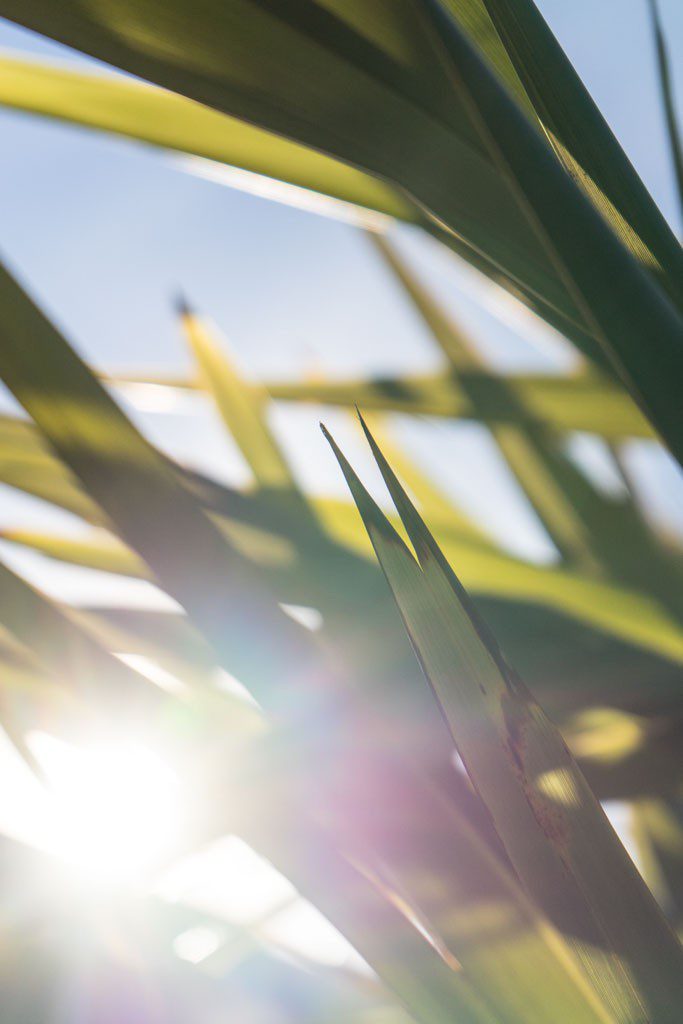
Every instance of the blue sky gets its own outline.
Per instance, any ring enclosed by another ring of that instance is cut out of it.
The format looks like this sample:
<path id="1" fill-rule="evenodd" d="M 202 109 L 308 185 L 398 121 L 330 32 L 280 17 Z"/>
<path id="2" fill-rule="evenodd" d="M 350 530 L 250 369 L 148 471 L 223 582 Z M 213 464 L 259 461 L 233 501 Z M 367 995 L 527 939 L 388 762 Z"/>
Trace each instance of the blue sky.
<path id="1" fill-rule="evenodd" d="M 417 319 L 364 240 L 349 226 L 263 200 L 187 174 L 174 159 L 142 146 L 7 111 L 0 111 L 3 159 L 0 163 L 0 251 L 72 342 L 92 362 L 108 369 L 181 370 L 189 363 L 171 311 L 171 297 L 179 289 L 221 326 L 242 369 L 256 376 L 295 376 L 313 367 L 335 375 L 416 371 L 438 366 L 440 360 Z M 674 184 L 662 121 L 645 0 L 541 0 L 540 7 L 662 209 L 678 229 Z M 518 552 L 548 558 L 551 551 L 480 427 L 424 424 L 400 427 L 401 437 L 426 464 L 444 474 L 449 487 L 482 522 L 499 531 Z M 507 366 L 540 366 L 549 360 L 478 308 L 452 259 L 404 231 L 401 242 L 443 298 L 478 333 L 489 356 Z M 167 415 L 142 415 L 141 420 L 158 442 L 228 477 L 244 477 L 245 469 L 206 405 L 188 402 Z M 308 483 L 341 494 L 344 486 L 317 433 L 318 409 L 273 410 L 297 469 Z M 637 458 L 651 478 L 657 509 L 673 525 L 681 497 L 680 481 L 666 458 L 641 451 Z M 0 46 L 41 55 L 83 59 L 65 49 L 0 20 Z M 683 5 L 677 0 L 660 0 L 674 67 L 683 68 Z M 370 475 L 354 436 L 340 415 L 326 415 Z M 679 109 L 683 110 L 683 74 L 676 81 Z"/>

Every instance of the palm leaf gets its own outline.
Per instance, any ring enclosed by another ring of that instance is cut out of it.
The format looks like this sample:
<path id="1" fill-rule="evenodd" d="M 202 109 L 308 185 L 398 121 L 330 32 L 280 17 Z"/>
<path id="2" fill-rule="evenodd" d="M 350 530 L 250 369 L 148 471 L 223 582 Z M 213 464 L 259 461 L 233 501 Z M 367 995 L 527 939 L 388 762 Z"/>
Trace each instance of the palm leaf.
<path id="1" fill-rule="evenodd" d="M 602 217 L 562 169 L 539 136 L 437 0 L 421 0 L 434 33 L 434 43 L 446 68 L 450 69 L 453 92 L 469 104 L 470 112 L 502 174 L 508 174 L 518 190 L 518 197 L 578 305 L 617 372 L 678 459 L 683 459 L 683 436 L 681 432 L 677 388 L 671 384 L 683 374 L 683 324 L 673 306 L 611 232 Z M 645 351 L 643 338 L 653 339 Z"/>
<path id="2" fill-rule="evenodd" d="M 1 277 L 0 298 L 13 339 L 23 339 L 30 330 L 31 345 L 3 345 L 1 361 L 4 378 L 81 481 L 104 507 L 121 535 L 154 570 L 156 579 L 181 598 L 228 666 L 248 649 L 252 660 L 243 674 L 277 721 L 285 703 L 289 715 L 296 711 L 298 751 L 303 758 L 312 739 L 300 727 L 301 719 L 319 718 L 322 707 L 338 706 L 325 733 L 327 744 L 347 726 L 347 699 L 339 704 L 333 672 L 324 673 L 318 648 L 289 623 L 279 630 L 281 612 L 245 565 L 204 515 L 167 460 L 162 459 L 136 432 L 91 373 L 6 273 Z M 449 966 L 444 971 L 440 954 L 427 945 L 425 954 L 415 958 L 418 964 L 431 957 L 432 969 L 422 966 L 419 973 L 405 970 L 405 953 L 387 980 L 425 1021 L 431 1020 L 436 1007 L 467 1005 L 459 976 Z M 541 1022 L 555 985 L 536 996 L 537 982 L 528 977 L 519 988 L 499 991 L 500 1004 L 544 1006 L 528 1019 Z M 480 948 L 464 930 L 457 950 L 478 964 L 479 978 L 489 977 L 492 987 L 502 952 Z M 525 910 L 530 949 L 537 950 L 542 976 L 564 978 L 562 966 Z M 405 872 L 396 864 L 411 901 L 416 880 L 424 879 L 426 851 L 423 846 L 420 861 Z M 269 655 L 254 660 L 254 627 L 263 623 L 268 630 Z M 413 849 L 414 821 L 408 818 L 401 823 L 407 849 Z M 415 1000 L 411 992 L 423 989 L 426 977 L 435 988 L 430 999 Z M 455 842 L 462 825 L 455 814 L 444 827 Z M 377 854 L 389 866 L 397 857 L 384 843 Z M 412 774 L 403 772 L 401 791 L 409 801 Z M 585 1006 L 580 990 L 566 1002 L 570 1010 Z M 507 953 L 513 960 L 521 955 L 518 936 Z M 292 634 L 308 661 L 304 664 L 289 640 Z M 471 862 L 482 865 L 481 841 Z M 366 872 L 370 869 L 358 848 L 355 855 Z M 478 1021 L 489 1018 L 471 1010 L 471 1019 Z M 286 666 L 291 665 L 298 677 L 289 679 Z M 584 1013 L 566 1020 L 593 1020 Z M 442 882 L 450 893 L 453 884 L 445 877 Z M 243 610 L 237 609 L 237 583 Z M 469 1001 L 476 1007 L 481 1001 L 472 995 Z M 164 531 L 157 529 L 163 511 Z M 574 984 L 570 976 L 566 983 L 571 993 Z M 211 573 L 204 559 L 212 557 Z"/>
<path id="3" fill-rule="evenodd" d="M 289 493 L 293 497 L 297 495 L 298 489 L 288 465 L 274 436 L 267 423 L 265 414 L 266 392 L 256 384 L 245 381 L 231 364 L 213 329 L 183 302 L 179 303 L 179 313 L 183 330 L 197 365 L 200 379 L 213 399 L 226 427 L 238 445 L 251 469 L 258 487 Z"/>
<path id="4" fill-rule="evenodd" d="M 683 814 L 679 791 L 666 799 L 646 799 L 637 801 L 632 805 L 633 831 L 643 869 L 644 876 L 669 918 L 680 934 L 683 924 Z"/>
<path id="5" fill-rule="evenodd" d="M 251 174 L 268 175 L 296 188 L 320 193 L 343 204 L 350 204 L 408 221 L 419 220 L 419 213 L 396 190 L 349 166 L 165 90 L 113 74 L 85 72 L 63 65 L 4 56 L 0 60 L 0 102 L 5 106 L 128 137 L 156 146 L 243 169 Z"/>
<path id="6" fill-rule="evenodd" d="M 492 426 L 492 435 L 508 465 L 563 559 L 593 573 L 600 565 L 595 550 L 595 538 L 590 537 L 590 528 L 580 516 L 587 503 L 586 498 L 593 499 L 592 488 L 565 456 L 556 440 L 542 424 L 536 423 L 508 380 L 491 376 L 488 384 L 492 393 L 490 398 L 495 408 L 508 410 L 510 422 L 503 426 Z M 437 344 L 451 365 L 453 376 L 459 380 L 471 404 L 475 419 L 481 421 L 485 407 L 475 381 L 459 378 L 462 370 L 482 371 L 483 365 L 476 344 L 453 318 L 447 314 L 422 285 L 396 251 L 382 238 L 372 239 L 385 263 L 400 283 L 427 326 Z"/>
<path id="7" fill-rule="evenodd" d="M 677 187 L 680 210 L 683 214 L 683 145 L 681 140 L 674 98 L 673 85 L 663 27 L 660 18 L 656 0 L 648 0 L 648 5 L 655 42 L 659 81 L 672 161 Z"/>
<path id="8" fill-rule="evenodd" d="M 475 411 L 468 394 L 469 386 L 476 389 L 480 400 L 479 417 L 486 424 L 505 424 L 517 421 L 512 409 L 496 402 L 499 377 L 488 370 L 462 367 L 456 377 L 450 372 L 394 377 L 363 378 L 347 380 L 264 381 L 263 386 L 273 400 L 351 407 L 357 404 L 370 411 L 382 411 L 458 419 L 474 419 Z M 655 436 L 651 426 L 619 383 L 592 372 L 584 371 L 570 376 L 513 373 L 505 379 L 534 419 L 560 431 L 581 431 L 595 434 L 611 441 L 630 437 L 651 439 Z M 172 376 L 136 372 L 107 378 L 113 385 L 144 384 L 194 391 L 200 388 L 200 382 L 191 376 Z"/>
<path id="9" fill-rule="evenodd" d="M 466 584 L 481 600 L 503 602 L 516 623 L 507 641 L 522 649 L 514 634 L 526 609 L 536 605 L 650 651 L 677 662 L 683 658 L 683 638 L 676 622 L 652 601 L 630 589 L 585 578 L 572 571 L 528 565 L 453 527 L 452 516 L 435 518 L 435 528 L 449 558 L 458 562 Z M 277 509 L 256 495 L 249 497 L 192 474 L 184 474 L 176 467 L 207 511 L 220 514 L 219 525 L 244 556 L 277 573 L 283 582 L 282 600 L 315 606 L 329 598 L 329 577 L 323 569 L 323 583 L 313 598 L 302 575 L 286 566 L 290 560 L 282 542 L 294 544 L 300 559 L 308 549 L 317 552 L 321 537 L 306 522 L 303 547 L 300 517 L 290 517 L 280 505 Z M 83 515 L 96 524 L 105 522 L 96 506 L 69 476 L 68 483 L 61 465 L 38 441 L 33 425 L 19 421 L 21 446 L 41 449 L 48 471 L 35 472 L 31 460 L 25 461 L 20 453 L 10 461 L 10 473 L 0 460 L 0 480 Z M 368 558 L 371 550 L 347 503 L 326 499 L 315 499 L 315 516 L 338 549 Z M 23 537 L 54 557 L 72 557 L 80 565 L 110 557 L 110 544 L 103 549 L 93 535 L 79 542 L 80 558 L 71 542 L 9 530 L 6 536 Z M 614 700 L 620 692 L 631 699 L 644 696 L 641 688 L 631 690 L 622 674 L 619 684 L 604 676 L 600 692 Z M 666 675 L 662 692 L 652 679 L 651 697 L 659 699 L 678 690 Z M 59 478 L 59 489 L 49 486 L 53 477 Z"/>
<path id="10" fill-rule="evenodd" d="M 487 628 L 369 435 L 374 454 L 415 549 L 419 561 L 415 560 L 366 491 L 330 438 L 402 614 L 419 659 L 443 709 L 459 751 L 482 798 L 521 880 L 561 929 L 570 949 L 615 1020 L 674 1021 L 680 1001 L 683 953 L 556 730 L 503 659 Z M 611 954 L 597 952 L 604 942 Z"/>
<path id="11" fill-rule="evenodd" d="M 79 699 L 83 700 L 94 718 L 99 715 L 104 722 L 111 714 L 120 717 L 123 708 L 132 721 L 139 715 L 159 717 L 170 704 L 166 695 L 140 675 L 111 655 L 68 614 L 0 562 L 0 621 L 46 671 L 55 676 L 58 686 L 70 688 Z"/>
<path id="12" fill-rule="evenodd" d="M 675 237 L 532 0 L 482 0 L 553 149 L 569 173 L 580 185 L 623 243 L 647 270 L 651 271 L 681 308 L 683 297 L 680 284 L 683 273 L 682 253 Z"/>
<path id="13" fill-rule="evenodd" d="M 508 423 L 512 421 L 511 410 L 496 403 L 496 386 L 492 373 L 462 369 L 455 380 L 451 373 L 418 376 L 350 381 L 271 382 L 265 384 L 271 396 L 275 400 L 310 402 L 346 406 L 357 404 L 368 409 L 402 412 L 409 414 L 471 419 L 476 415 L 465 390 L 468 383 L 477 388 L 481 401 L 481 416 L 484 423 Z M 609 438 L 637 437 L 652 438 L 652 428 L 631 400 L 618 385 L 596 375 L 583 373 L 572 377 L 545 377 L 541 375 L 516 375 L 510 378 L 510 384 L 533 416 L 555 429 L 585 431 Z"/>
<path id="14" fill-rule="evenodd" d="M 560 435 L 535 418 L 509 379 L 491 375 L 487 385 L 490 391 L 483 399 L 476 381 L 463 379 L 462 384 L 478 421 L 485 420 L 487 403 L 506 411 L 510 421 L 504 425 L 492 424 L 491 433 L 507 463 L 564 560 L 590 574 L 602 574 L 642 588 L 655 596 L 681 620 L 683 613 L 681 579 L 675 562 L 651 533 L 629 495 L 614 497 L 601 494 L 568 457 Z M 403 287 L 451 365 L 453 376 L 459 379 L 463 369 L 480 369 L 483 362 L 475 341 L 448 315 L 420 282 L 392 246 L 383 238 L 370 236 L 382 257 Z"/>
<path id="15" fill-rule="evenodd" d="M 0 270 L 0 303 L 4 316 L 0 330 L 3 338 L 0 375 L 33 418 L 52 447 L 106 514 L 121 538 L 150 566 L 156 580 L 194 616 L 229 668 L 248 685 L 269 686 L 274 666 L 266 650 L 247 652 L 246 637 L 253 636 L 257 623 L 270 631 L 290 654 L 287 664 L 298 667 L 298 685 L 310 685 L 311 655 L 307 637 L 282 611 L 251 572 L 245 559 L 233 550 L 178 477 L 170 462 L 158 454 L 133 426 L 84 364 L 5 270 Z"/>
<path id="16" fill-rule="evenodd" d="M 94 8 L 87 12 L 70 0 L 57 10 L 44 0 L 28 9 L 14 0 L 2 0 L 1 14 L 207 105 L 328 154 L 396 185 L 431 215 L 436 233 L 446 224 L 458 250 L 464 246 L 495 277 L 501 276 L 532 300 L 558 314 L 569 330 L 585 331 L 583 319 L 514 200 L 507 181 L 497 170 L 460 100 L 449 96 L 443 71 L 434 62 L 429 43 L 413 7 L 406 3 L 383 5 L 381 18 L 366 14 L 366 5 L 345 5 L 343 10 L 310 1 L 284 6 L 235 0 L 207 7 L 199 20 L 179 1 L 172 8 L 153 0 L 137 5 L 134 18 L 122 4 L 109 9 L 107 16 Z M 603 360 L 600 348 L 587 340 L 594 358 Z M 420 153 L 420 159 L 405 160 L 406 152 Z"/>

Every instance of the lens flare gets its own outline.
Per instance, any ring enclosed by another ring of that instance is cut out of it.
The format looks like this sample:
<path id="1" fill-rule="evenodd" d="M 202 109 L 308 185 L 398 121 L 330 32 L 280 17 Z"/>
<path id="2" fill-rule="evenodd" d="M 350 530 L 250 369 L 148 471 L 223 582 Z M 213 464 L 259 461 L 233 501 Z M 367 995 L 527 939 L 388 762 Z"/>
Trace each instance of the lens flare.
<path id="1" fill-rule="evenodd" d="M 125 743 L 104 743 L 86 747 L 78 747 L 45 733 L 32 731 L 26 739 L 45 774 L 50 794 L 50 850 L 93 879 L 112 882 L 131 881 L 143 876 L 170 847 L 178 833 L 181 816 L 179 785 L 173 771 L 155 754 L 141 746 Z"/>

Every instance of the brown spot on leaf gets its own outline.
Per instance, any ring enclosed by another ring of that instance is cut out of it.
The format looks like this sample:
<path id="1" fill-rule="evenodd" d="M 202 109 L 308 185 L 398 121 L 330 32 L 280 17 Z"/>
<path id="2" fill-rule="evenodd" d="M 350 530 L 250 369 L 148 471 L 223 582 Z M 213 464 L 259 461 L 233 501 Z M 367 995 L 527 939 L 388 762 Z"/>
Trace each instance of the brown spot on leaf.
<path id="1" fill-rule="evenodd" d="M 544 834 L 553 845 L 561 847 L 566 845 L 567 834 L 565 811 L 537 789 L 533 779 L 529 778 L 526 768 L 527 739 L 525 734 L 528 727 L 527 715 L 529 708 L 527 701 L 513 693 L 504 695 L 501 705 L 506 732 L 506 747 L 513 767 L 521 784 L 526 802 Z"/>

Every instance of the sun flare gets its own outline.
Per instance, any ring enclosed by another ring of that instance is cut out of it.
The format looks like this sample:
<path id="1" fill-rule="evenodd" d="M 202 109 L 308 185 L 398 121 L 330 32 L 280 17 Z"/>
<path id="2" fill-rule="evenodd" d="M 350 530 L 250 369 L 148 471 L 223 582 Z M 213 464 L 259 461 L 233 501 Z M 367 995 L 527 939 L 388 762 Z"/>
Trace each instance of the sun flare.
<path id="1" fill-rule="evenodd" d="M 112 742 L 79 747 L 42 732 L 32 732 L 28 738 L 29 745 L 44 772 L 49 793 L 50 844 L 54 853 L 92 879 L 104 882 L 134 881 L 145 874 L 171 846 L 178 834 L 181 815 L 179 784 L 174 772 L 158 755 L 138 745 Z"/>

